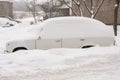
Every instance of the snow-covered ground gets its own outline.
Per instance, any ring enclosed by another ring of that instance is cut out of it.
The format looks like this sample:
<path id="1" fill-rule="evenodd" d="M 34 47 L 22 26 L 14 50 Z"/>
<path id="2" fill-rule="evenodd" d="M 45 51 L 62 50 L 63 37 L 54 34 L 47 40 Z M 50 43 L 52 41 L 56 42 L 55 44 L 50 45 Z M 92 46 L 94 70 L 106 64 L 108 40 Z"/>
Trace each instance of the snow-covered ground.
<path id="1" fill-rule="evenodd" d="M 119 73 L 120 75 L 120 49 L 117 47 L 106 47 L 102 48 L 91 48 L 86 50 L 84 49 L 53 49 L 44 51 L 40 50 L 26 51 L 22 51 L 11 54 L 8 54 L 0 55 L 0 80 L 120 80 Z"/>
<path id="2" fill-rule="evenodd" d="M 37 38 L 40 32 L 41 25 L 37 25 L 31 26 L 20 24 L 13 27 L 7 28 L 0 28 L 0 80 L 120 80 L 119 73 L 120 75 L 120 26 L 118 32 L 118 36 L 116 37 L 117 43 L 118 46 L 108 47 L 97 47 L 86 49 L 59 49 L 41 50 L 35 50 L 23 51 L 19 51 L 14 53 L 8 54 L 4 54 L 5 46 L 6 42 L 13 40 Z"/>

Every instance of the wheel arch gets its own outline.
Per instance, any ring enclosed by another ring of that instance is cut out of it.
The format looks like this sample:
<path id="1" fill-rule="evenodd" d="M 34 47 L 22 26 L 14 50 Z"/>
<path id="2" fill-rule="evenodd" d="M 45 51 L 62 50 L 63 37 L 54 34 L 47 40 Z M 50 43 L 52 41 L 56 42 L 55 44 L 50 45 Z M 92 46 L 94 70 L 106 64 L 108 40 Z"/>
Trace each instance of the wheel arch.
<path id="1" fill-rule="evenodd" d="M 89 48 L 94 47 L 99 45 L 97 44 L 85 44 L 80 47 L 84 49 L 85 48 Z"/>
<path id="2" fill-rule="evenodd" d="M 29 50 L 25 47 L 17 47 L 15 48 L 14 48 L 12 52 L 14 52 L 20 50 Z"/>

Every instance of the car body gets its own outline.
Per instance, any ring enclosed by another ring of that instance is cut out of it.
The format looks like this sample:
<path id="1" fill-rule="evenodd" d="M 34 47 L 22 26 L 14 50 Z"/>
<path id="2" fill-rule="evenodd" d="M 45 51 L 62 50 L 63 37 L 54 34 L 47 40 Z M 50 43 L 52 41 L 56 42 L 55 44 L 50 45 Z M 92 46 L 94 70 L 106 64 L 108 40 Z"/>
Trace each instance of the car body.
<path id="1" fill-rule="evenodd" d="M 42 28 L 39 36 L 38 39 L 35 39 L 19 41 L 8 42 L 6 45 L 7 52 L 14 52 L 21 49 L 31 50 L 32 49 L 42 49 L 44 50 L 54 48 L 84 48 L 91 47 L 99 45 L 100 46 L 109 46 L 114 45 L 114 35 L 113 28 L 105 25 L 105 24 L 97 20 L 89 18 L 83 17 L 57 17 L 59 18 L 55 18 L 49 19 L 47 20 L 42 23 Z"/>

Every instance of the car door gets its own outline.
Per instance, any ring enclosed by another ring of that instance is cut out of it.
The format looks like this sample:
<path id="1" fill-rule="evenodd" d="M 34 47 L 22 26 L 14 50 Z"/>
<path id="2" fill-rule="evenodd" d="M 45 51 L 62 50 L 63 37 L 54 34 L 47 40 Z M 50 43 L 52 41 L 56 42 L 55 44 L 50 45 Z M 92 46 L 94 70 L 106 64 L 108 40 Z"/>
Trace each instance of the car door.
<path id="1" fill-rule="evenodd" d="M 41 40 L 36 40 L 36 49 L 45 49 L 43 50 L 54 48 L 61 48 L 61 39 L 39 39 Z"/>
<path id="2" fill-rule="evenodd" d="M 62 47 L 65 48 L 80 48 L 82 45 L 84 41 L 84 39 L 76 38 L 68 38 L 66 39 L 62 39 Z"/>

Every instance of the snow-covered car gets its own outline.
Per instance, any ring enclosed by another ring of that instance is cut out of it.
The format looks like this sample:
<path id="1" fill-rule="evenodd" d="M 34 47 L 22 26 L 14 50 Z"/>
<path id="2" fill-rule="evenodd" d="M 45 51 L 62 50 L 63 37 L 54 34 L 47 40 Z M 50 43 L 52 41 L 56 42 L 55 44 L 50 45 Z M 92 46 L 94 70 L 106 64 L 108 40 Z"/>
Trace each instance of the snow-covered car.
<path id="1" fill-rule="evenodd" d="M 8 42 L 6 45 L 6 51 L 9 52 L 14 52 L 20 50 L 27 50 L 36 49 L 40 49 L 44 50 L 54 48 L 85 48 L 97 46 L 97 45 L 102 46 L 110 46 L 114 45 L 114 35 L 113 28 L 108 26 L 101 22 L 97 20 L 89 18 L 83 17 L 57 17 L 59 18 L 55 18 L 49 19 L 47 20 L 42 23 L 42 28 L 40 33 L 38 37 L 38 39 L 29 40 L 17 41 Z"/>
<path id="2" fill-rule="evenodd" d="M 4 16 L 0 16 L 0 26 L 3 27 L 10 27 L 15 25 L 22 22 L 20 22 L 20 21 L 12 19 L 12 18 Z"/>

